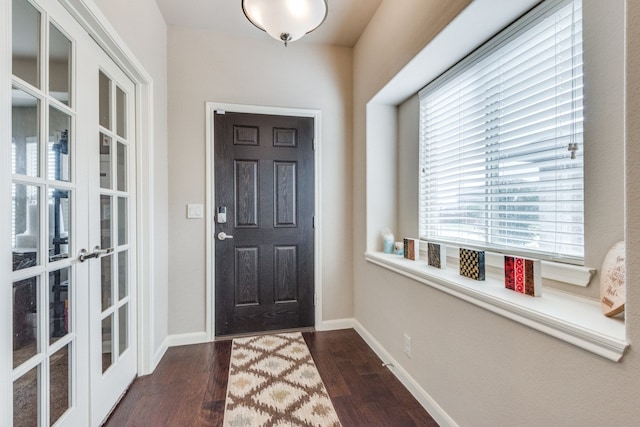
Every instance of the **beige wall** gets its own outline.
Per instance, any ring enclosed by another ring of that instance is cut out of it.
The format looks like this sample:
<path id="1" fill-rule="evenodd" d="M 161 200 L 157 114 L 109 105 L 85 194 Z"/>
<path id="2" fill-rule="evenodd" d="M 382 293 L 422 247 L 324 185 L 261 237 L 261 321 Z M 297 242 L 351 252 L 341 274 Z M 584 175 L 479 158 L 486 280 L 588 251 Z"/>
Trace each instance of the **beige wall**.
<path id="1" fill-rule="evenodd" d="M 363 256 L 367 239 L 365 223 L 357 220 L 370 202 L 367 197 L 366 165 L 361 160 L 367 156 L 365 105 L 428 41 L 444 22 L 453 17 L 467 2 L 403 0 L 385 0 L 354 50 L 354 291 L 355 317 L 457 424 L 462 426 L 617 425 L 636 425 L 640 417 L 640 408 L 636 402 L 640 387 L 640 360 L 632 344 L 640 339 L 640 294 L 636 283 L 640 278 L 640 267 L 631 263 L 628 268 L 627 329 L 632 346 L 620 363 L 614 363 L 396 274 L 365 262 Z M 640 157 L 639 84 L 638 60 L 640 7 L 636 2 L 628 2 L 627 45 L 628 53 L 626 94 L 627 98 L 627 165 L 637 165 Z M 626 229 L 629 250 L 636 251 L 640 237 L 640 191 L 636 184 L 640 181 L 638 169 L 627 168 Z M 623 123 L 618 120 L 612 142 L 591 142 L 607 144 L 607 150 L 620 150 Z M 600 238 L 609 239 L 620 230 L 620 221 L 615 225 L 599 225 Z M 412 336 L 412 359 L 405 356 L 402 349 L 404 332 Z M 399 162 L 404 158 L 403 137 L 412 137 L 410 132 L 400 129 Z M 620 182 L 620 156 L 609 167 L 618 168 L 612 176 Z M 607 206 L 620 212 L 620 191 L 614 191 L 615 207 Z M 589 114 L 606 109 L 604 105 L 593 104 Z M 414 100 L 400 108 L 400 127 L 403 122 L 402 114 Z M 593 129 L 601 139 L 605 139 L 601 129 Z M 617 9 L 621 10 L 623 0 L 617 0 Z M 590 235 L 588 239 L 597 239 L 599 235 Z M 614 76 L 620 82 L 623 75 Z"/>
<path id="2" fill-rule="evenodd" d="M 167 210 L 168 198 L 167 133 L 167 27 L 157 5 L 154 0 L 94 0 L 97 5 L 153 79 L 153 166 L 153 179 L 150 184 L 153 194 L 154 238 L 154 251 L 152 260 L 154 277 L 152 306 L 153 310 L 153 352 L 158 351 L 167 336 L 168 326 L 168 226 L 168 214 Z"/>
<path id="3" fill-rule="evenodd" d="M 324 302 L 323 320 L 348 318 L 353 316 L 351 253 L 351 178 L 352 50 L 346 48 L 294 43 L 287 48 L 267 37 L 260 39 L 245 39 L 194 29 L 169 27 L 169 145 L 170 196 L 169 207 L 170 233 L 169 296 L 171 303 L 169 322 L 169 334 L 184 334 L 204 332 L 205 326 L 205 220 L 186 219 L 186 204 L 191 203 L 205 203 L 205 102 L 315 109 L 321 110 L 322 193 L 323 205 L 320 212 L 323 229 L 322 241 L 324 246 L 321 284 Z"/>

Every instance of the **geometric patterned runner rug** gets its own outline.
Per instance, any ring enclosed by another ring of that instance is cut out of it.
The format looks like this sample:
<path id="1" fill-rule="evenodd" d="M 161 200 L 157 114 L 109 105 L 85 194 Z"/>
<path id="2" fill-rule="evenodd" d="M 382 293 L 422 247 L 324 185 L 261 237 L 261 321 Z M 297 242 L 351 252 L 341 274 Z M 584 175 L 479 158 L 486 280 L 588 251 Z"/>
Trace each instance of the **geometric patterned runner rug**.
<path id="1" fill-rule="evenodd" d="M 224 417 L 224 427 L 289 426 L 320 427 L 341 427 L 340 422 L 301 333 L 296 332 L 233 339 Z"/>

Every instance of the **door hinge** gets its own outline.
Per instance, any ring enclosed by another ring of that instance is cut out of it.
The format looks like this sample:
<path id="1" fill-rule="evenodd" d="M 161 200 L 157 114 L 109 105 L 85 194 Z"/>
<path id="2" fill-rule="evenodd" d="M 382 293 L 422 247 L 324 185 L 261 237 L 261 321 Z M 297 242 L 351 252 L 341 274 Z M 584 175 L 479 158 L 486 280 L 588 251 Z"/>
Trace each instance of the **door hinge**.
<path id="1" fill-rule="evenodd" d="M 318 300 L 317 296 L 317 293 L 314 293 L 314 306 L 317 306 L 317 298 Z"/>
<path id="2" fill-rule="evenodd" d="M 316 149 L 316 145 L 315 138 L 312 138 L 312 151 L 315 151 Z"/>
<path id="3" fill-rule="evenodd" d="M 315 223 L 316 225 L 315 217 L 316 216 L 312 216 L 312 228 L 315 229 Z"/>

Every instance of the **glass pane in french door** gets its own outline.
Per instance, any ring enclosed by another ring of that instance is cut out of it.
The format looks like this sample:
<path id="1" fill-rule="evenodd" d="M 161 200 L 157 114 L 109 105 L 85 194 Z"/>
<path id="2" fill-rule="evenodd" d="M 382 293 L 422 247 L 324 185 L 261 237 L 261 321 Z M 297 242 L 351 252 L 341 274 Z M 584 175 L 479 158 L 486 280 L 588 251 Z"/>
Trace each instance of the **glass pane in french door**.
<path id="1" fill-rule="evenodd" d="M 112 260 L 114 256 L 110 254 L 105 256 L 100 259 L 101 271 L 100 278 L 101 276 L 101 290 L 102 310 L 103 312 L 107 310 L 112 307 L 113 299 L 113 274 L 112 276 L 113 265 Z"/>
<path id="2" fill-rule="evenodd" d="M 72 46 L 70 41 L 58 27 L 50 22 L 49 29 L 49 88 L 51 96 L 66 105 L 70 105 L 71 63 L 71 50 Z"/>
<path id="3" fill-rule="evenodd" d="M 41 312 L 40 297 L 40 282 L 39 277 L 35 276 L 13 282 L 13 368 L 17 368 L 38 354 L 40 350 L 40 326 L 39 317 Z"/>
<path id="4" fill-rule="evenodd" d="M 51 346 L 57 341 L 68 335 L 70 331 L 71 319 L 69 308 L 70 301 L 69 296 L 72 290 L 72 269 L 69 267 L 49 272 L 49 316 L 49 342 Z"/>
<path id="5" fill-rule="evenodd" d="M 40 44 L 42 40 L 41 33 L 41 13 L 29 2 L 22 0 L 12 0 L 12 69 L 14 76 L 25 81 L 36 88 L 40 88 Z"/>
<path id="6" fill-rule="evenodd" d="M 40 110 L 40 100 L 25 89 L 21 89 L 17 87 L 12 87 L 12 118 L 13 122 L 12 131 L 11 161 L 12 165 L 12 173 L 33 177 L 39 176 L 39 122 L 41 117 Z"/>
<path id="7" fill-rule="evenodd" d="M 111 92 L 111 81 L 101 70 L 99 73 L 99 125 L 107 129 L 111 129 L 111 101 L 112 97 Z"/>
<path id="8" fill-rule="evenodd" d="M 35 426 L 39 425 L 40 418 L 40 400 L 41 396 L 39 384 L 41 384 L 42 380 L 41 366 L 39 365 L 30 370 L 14 381 L 13 386 L 13 427 L 31 426 Z"/>
<path id="9" fill-rule="evenodd" d="M 71 121 L 71 115 L 50 106 L 49 117 L 49 141 L 47 145 L 47 162 L 48 178 L 52 180 L 64 181 L 68 182 L 70 178 L 70 169 L 69 167 L 71 159 L 69 153 L 69 132 Z"/>
<path id="10" fill-rule="evenodd" d="M 114 362 L 113 345 L 114 345 L 113 338 L 113 315 L 111 314 L 102 320 L 102 373 L 104 374 L 113 363 Z"/>
<path id="11" fill-rule="evenodd" d="M 48 242 L 49 254 L 49 261 L 53 262 L 64 259 L 69 258 L 69 247 L 71 223 L 71 191 L 66 189 L 50 187 L 47 203 L 49 211 L 49 238 Z"/>
<path id="12" fill-rule="evenodd" d="M 41 186 L 19 182 L 18 179 L 14 179 L 12 186 L 12 235 L 13 271 L 17 271 L 34 267 L 39 266 L 40 262 L 41 228 Z"/>
<path id="13" fill-rule="evenodd" d="M 53 425 L 69 409 L 71 393 L 69 379 L 71 344 L 68 344 L 54 354 L 50 359 L 50 392 L 49 396 L 50 402 L 50 424 Z"/>

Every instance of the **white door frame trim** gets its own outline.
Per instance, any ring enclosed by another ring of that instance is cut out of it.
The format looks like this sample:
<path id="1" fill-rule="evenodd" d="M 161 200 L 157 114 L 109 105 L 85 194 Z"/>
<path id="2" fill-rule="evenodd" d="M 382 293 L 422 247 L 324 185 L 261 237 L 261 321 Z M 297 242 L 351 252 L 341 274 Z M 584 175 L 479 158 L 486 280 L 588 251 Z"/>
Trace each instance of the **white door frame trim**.
<path id="1" fill-rule="evenodd" d="M 315 195 L 314 262 L 315 323 L 316 328 L 320 328 L 322 323 L 322 219 L 320 215 L 322 203 L 321 178 L 321 110 L 293 108 L 206 102 L 206 193 L 205 197 L 206 209 L 205 221 L 206 239 L 206 335 L 208 341 L 215 341 L 215 247 L 214 230 L 215 177 L 213 172 L 214 160 L 214 115 L 217 110 L 242 113 L 310 117 L 314 119 L 314 187 Z"/>
<path id="2" fill-rule="evenodd" d="M 12 19 L 11 14 L 11 1 L 0 2 L 0 57 L 0 79 L 3 83 L 0 87 L 0 99 L 7 102 L 0 102 L 0 141 L 4 141 L 0 146 L 0 195 L 7 205 L 10 199 L 12 182 L 11 163 L 11 151 L 10 144 L 4 144 L 5 141 L 10 141 L 12 124 L 11 115 L 11 88 L 7 83 L 11 81 L 11 59 L 12 55 L 11 32 Z M 0 343 L 9 343 L 12 339 L 12 313 L 13 293 L 10 281 L 12 267 L 10 262 L 12 255 L 10 246 L 4 242 L 0 246 L 0 290 Z M 0 425 L 12 425 L 11 412 L 8 407 L 13 385 L 11 376 L 13 368 L 13 360 L 4 348 L 0 353 Z M 11 208 L 1 208 L 0 213 L 0 236 L 11 236 Z"/>
<path id="3" fill-rule="evenodd" d="M 163 345 L 154 341 L 154 274 L 154 215 L 153 211 L 154 201 L 152 184 L 154 180 L 154 152 L 153 139 L 154 119 L 153 108 L 154 86 L 152 78 L 115 30 L 93 0 L 58 0 L 108 55 L 136 85 L 135 115 L 136 119 L 136 190 L 137 216 L 136 220 L 137 266 L 137 291 L 135 302 L 137 309 L 138 376 L 152 373 L 160 359 L 155 353 L 155 348 Z"/>

